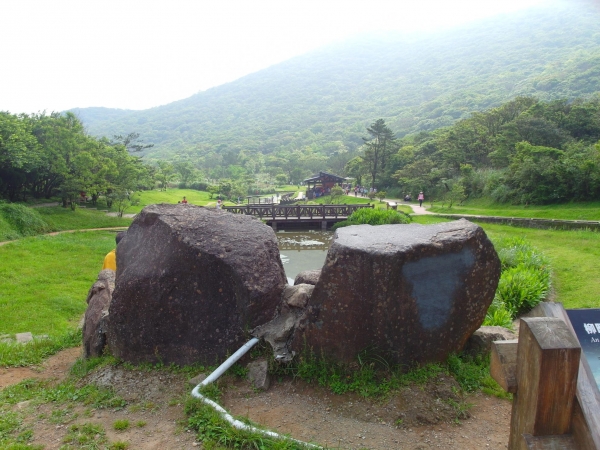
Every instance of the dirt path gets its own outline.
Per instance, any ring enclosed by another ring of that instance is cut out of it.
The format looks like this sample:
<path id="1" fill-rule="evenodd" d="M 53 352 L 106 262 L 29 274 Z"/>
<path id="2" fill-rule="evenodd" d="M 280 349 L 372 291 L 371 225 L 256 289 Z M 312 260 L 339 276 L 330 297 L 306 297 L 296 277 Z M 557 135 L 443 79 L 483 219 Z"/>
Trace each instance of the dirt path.
<path id="1" fill-rule="evenodd" d="M 505 449 L 508 438 L 511 402 L 480 394 L 468 395 L 460 400 L 473 405 L 464 418 L 457 418 L 462 413 L 449 403 L 449 398 L 456 398 L 454 380 L 443 376 L 426 385 L 407 388 L 383 401 L 368 400 L 354 394 L 336 395 L 317 386 L 294 380 L 274 380 L 268 392 L 255 391 L 246 380 L 226 376 L 220 382 L 223 395 L 221 402 L 232 414 L 246 417 L 272 430 L 289 435 L 299 440 L 315 442 L 336 449 L 365 449 L 378 450 L 401 449 L 421 450 L 438 448 L 464 450 Z M 59 449 L 70 425 L 76 423 L 93 423 L 102 426 L 111 442 L 120 441 L 128 442 L 134 449 L 186 449 L 203 448 L 192 433 L 186 430 L 182 402 L 192 387 L 183 375 L 157 371 L 144 371 L 107 366 L 87 376 L 84 382 L 112 388 L 129 403 L 126 408 L 110 410 L 90 410 L 78 405 L 71 408 L 52 404 L 34 408 L 21 404 L 14 407 L 27 412 L 26 422 L 33 427 L 34 438 L 32 444 L 42 445 L 47 449 Z M 0 388 L 27 378 L 50 378 L 59 380 L 66 377 L 69 368 L 80 354 L 80 349 L 68 349 L 54 356 L 38 368 L 20 368 L 0 369 Z M 128 420 L 131 425 L 127 430 L 116 432 L 113 427 L 115 420 Z"/>
<path id="2" fill-rule="evenodd" d="M 15 384 L 25 379 L 31 378 L 38 379 L 54 379 L 60 381 L 66 377 L 70 368 L 81 353 L 81 347 L 76 347 L 62 351 L 52 356 L 39 366 L 8 368 L 4 368 L 0 367 L 0 389 L 12 384 Z"/>
<path id="3" fill-rule="evenodd" d="M 60 206 L 61 203 L 59 202 L 49 202 L 45 203 L 41 203 L 29 206 L 32 208 L 52 207 L 56 206 Z"/>

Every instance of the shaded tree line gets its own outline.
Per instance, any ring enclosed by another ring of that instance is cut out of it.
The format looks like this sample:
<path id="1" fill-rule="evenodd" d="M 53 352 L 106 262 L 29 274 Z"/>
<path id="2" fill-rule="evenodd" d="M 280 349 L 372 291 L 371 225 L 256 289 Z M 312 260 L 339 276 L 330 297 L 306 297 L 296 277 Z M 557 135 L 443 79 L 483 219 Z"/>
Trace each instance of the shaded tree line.
<path id="1" fill-rule="evenodd" d="M 133 191 L 153 186 L 152 169 L 135 156 L 131 156 L 128 146 L 143 145 L 135 142 L 139 136 L 129 135 L 125 137 L 117 136 L 114 143 L 105 138 L 95 138 L 86 133 L 80 121 L 71 113 L 16 115 L 0 111 L 0 200 L 21 201 L 31 198 L 49 198 L 59 196 L 65 205 L 72 204 L 83 192 L 95 203 L 101 193 L 107 195 L 107 203 L 127 201 Z"/>
<path id="2" fill-rule="evenodd" d="M 522 204 L 533 203 L 553 203 L 571 200 L 600 200 L 600 96 L 586 100 L 559 100 L 543 102 L 531 97 L 520 97 L 484 112 L 479 112 L 448 127 L 429 132 L 423 132 L 400 139 L 387 139 L 388 146 L 383 152 L 388 160 L 385 165 L 379 164 L 379 170 L 374 173 L 374 146 L 378 145 L 378 136 L 366 142 L 362 155 L 352 160 L 346 167 L 347 172 L 360 177 L 369 176 L 374 186 L 399 195 L 424 191 L 437 200 L 459 201 L 465 198 L 487 196 L 496 201 Z M 383 121 L 376 121 L 371 128 L 376 125 L 387 127 Z"/>

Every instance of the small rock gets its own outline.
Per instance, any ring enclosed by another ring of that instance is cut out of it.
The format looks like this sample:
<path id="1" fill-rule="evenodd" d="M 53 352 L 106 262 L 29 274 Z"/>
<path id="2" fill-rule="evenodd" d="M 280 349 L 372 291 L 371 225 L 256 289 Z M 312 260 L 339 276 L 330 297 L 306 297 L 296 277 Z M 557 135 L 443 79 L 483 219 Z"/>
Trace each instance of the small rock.
<path id="1" fill-rule="evenodd" d="M 286 286 L 283 295 L 284 299 L 288 306 L 299 308 L 304 308 L 307 304 L 314 289 L 314 285 L 304 284 L 296 284 L 293 286 Z"/>
<path id="2" fill-rule="evenodd" d="M 268 372 L 268 363 L 266 359 L 259 359 L 248 364 L 248 378 L 253 384 L 254 388 L 262 390 L 268 390 L 270 383 L 270 376 Z"/>
<path id="3" fill-rule="evenodd" d="M 22 344 L 33 341 L 33 336 L 31 332 L 27 332 L 23 333 L 17 333 L 16 335 L 16 339 L 17 343 L 21 343 Z"/>
<path id="4" fill-rule="evenodd" d="M 24 401 L 17 403 L 16 407 L 20 410 L 25 408 L 31 404 L 31 400 L 27 400 L 29 401 Z"/>
<path id="5" fill-rule="evenodd" d="M 194 377 L 188 381 L 188 384 L 195 386 L 196 386 L 206 379 L 208 375 L 206 373 L 202 373 Z"/>
<path id="6" fill-rule="evenodd" d="M 472 355 L 481 354 L 489 354 L 491 350 L 492 341 L 511 340 L 519 338 L 515 333 L 505 328 L 498 326 L 483 326 L 476 330 L 466 343 L 464 351 Z"/>
<path id="7" fill-rule="evenodd" d="M 319 278 L 321 274 L 321 269 L 316 270 L 309 270 L 300 272 L 296 277 L 294 281 L 294 285 L 303 284 L 316 285 Z"/>

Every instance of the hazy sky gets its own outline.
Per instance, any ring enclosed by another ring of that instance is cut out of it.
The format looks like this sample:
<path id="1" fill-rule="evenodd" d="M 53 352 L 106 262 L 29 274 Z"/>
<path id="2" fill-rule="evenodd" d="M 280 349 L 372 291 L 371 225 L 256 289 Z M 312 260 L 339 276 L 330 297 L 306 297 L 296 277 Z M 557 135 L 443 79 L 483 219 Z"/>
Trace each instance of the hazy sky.
<path id="1" fill-rule="evenodd" d="M 60 111 L 75 107 L 98 106 L 133 109 L 145 109 L 188 97 L 195 93 L 227 82 L 356 33 L 390 29 L 407 31 L 439 29 L 502 13 L 514 11 L 542 3 L 547 0 L 315 0 L 255 0 L 237 1 L 215 0 L 114 0 L 0 0 L 0 111 L 21 112 Z"/>

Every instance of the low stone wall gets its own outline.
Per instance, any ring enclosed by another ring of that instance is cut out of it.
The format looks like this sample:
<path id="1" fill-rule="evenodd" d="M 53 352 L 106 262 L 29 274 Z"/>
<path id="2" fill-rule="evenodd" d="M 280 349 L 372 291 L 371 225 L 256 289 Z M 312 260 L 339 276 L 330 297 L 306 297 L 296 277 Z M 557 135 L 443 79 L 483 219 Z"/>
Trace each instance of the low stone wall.
<path id="1" fill-rule="evenodd" d="M 436 212 L 435 216 L 440 217 L 457 220 L 462 219 L 478 222 L 503 224 L 530 228 L 568 230 L 586 229 L 595 230 L 600 230 L 600 221 L 568 220 L 550 219 L 528 218 L 503 217 L 495 216 L 468 215 L 452 214 L 437 214 Z"/>

